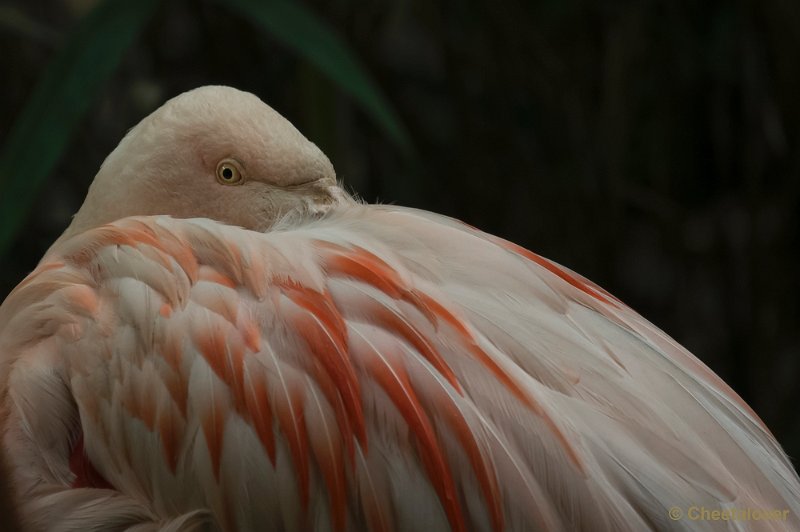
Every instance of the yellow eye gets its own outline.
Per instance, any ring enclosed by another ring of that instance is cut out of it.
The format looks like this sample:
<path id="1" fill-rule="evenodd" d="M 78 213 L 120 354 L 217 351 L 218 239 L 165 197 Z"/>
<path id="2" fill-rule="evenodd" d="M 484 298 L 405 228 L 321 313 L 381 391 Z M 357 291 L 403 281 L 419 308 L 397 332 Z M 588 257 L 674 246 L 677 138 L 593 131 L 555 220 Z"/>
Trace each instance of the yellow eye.
<path id="1" fill-rule="evenodd" d="M 230 159 L 224 159 L 218 163 L 216 170 L 217 179 L 221 184 L 228 185 L 233 185 L 240 184 L 243 180 L 243 174 L 237 161 Z"/>

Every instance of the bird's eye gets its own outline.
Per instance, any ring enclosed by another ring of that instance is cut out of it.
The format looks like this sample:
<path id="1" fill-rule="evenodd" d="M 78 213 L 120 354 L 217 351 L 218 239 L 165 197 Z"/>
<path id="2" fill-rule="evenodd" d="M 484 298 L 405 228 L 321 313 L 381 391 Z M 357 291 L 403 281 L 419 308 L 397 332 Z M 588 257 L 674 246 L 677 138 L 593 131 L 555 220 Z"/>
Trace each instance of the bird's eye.
<path id="1" fill-rule="evenodd" d="M 216 170 L 217 179 L 221 184 L 228 185 L 233 185 L 240 184 L 243 180 L 243 175 L 238 162 L 231 159 L 224 159 L 218 163 Z"/>

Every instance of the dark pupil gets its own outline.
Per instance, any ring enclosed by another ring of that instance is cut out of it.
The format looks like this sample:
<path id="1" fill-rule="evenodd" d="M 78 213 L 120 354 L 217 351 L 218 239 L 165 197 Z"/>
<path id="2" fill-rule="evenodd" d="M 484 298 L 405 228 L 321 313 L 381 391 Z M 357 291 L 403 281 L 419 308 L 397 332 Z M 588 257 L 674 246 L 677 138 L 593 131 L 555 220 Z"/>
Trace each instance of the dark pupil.
<path id="1" fill-rule="evenodd" d="M 224 167 L 222 171 L 222 175 L 224 179 L 228 180 L 232 179 L 233 175 L 233 172 L 231 168 L 227 167 Z"/>

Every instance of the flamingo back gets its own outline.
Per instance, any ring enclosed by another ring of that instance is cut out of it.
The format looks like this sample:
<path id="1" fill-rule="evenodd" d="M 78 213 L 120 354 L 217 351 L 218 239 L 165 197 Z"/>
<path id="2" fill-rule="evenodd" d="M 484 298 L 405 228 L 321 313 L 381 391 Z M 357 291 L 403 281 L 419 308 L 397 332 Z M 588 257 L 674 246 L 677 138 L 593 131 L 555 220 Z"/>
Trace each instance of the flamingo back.
<path id="1" fill-rule="evenodd" d="M 736 530 L 736 521 L 671 521 L 669 508 L 786 510 L 785 519 L 759 522 L 765 531 L 800 528 L 800 483 L 788 459 L 754 412 L 699 360 L 617 299 L 579 275 L 508 242 L 448 218 L 407 208 L 353 205 L 317 220 L 287 221 L 263 234 L 200 219 L 180 220 L 162 216 L 128 218 L 80 234 L 55 246 L 0 307 L 0 350 L 3 354 L 5 444 L 26 521 L 36 530 L 455 530 Z"/>

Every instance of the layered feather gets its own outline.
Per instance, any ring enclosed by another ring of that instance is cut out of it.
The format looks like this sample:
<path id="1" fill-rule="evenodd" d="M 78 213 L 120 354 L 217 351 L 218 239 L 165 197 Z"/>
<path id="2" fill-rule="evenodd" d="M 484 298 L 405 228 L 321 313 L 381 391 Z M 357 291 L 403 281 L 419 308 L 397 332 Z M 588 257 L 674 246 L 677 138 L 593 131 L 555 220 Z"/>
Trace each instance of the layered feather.
<path id="1" fill-rule="evenodd" d="M 37 529 L 290 530 L 632 530 L 679 528 L 695 530 L 791 530 L 800 527 L 800 483 L 789 461 L 761 421 L 738 396 L 691 354 L 608 293 L 574 273 L 521 248 L 445 217 L 404 208 L 352 205 L 317 220 L 293 220 L 264 235 L 202 219 L 128 218 L 78 235 L 58 245 L 0 307 L 0 331 L 6 447 L 26 520 Z M 669 508 L 788 510 L 787 519 L 754 522 L 670 520 Z M 79 439 L 88 464 L 98 475 L 76 476 L 74 456 Z"/>

